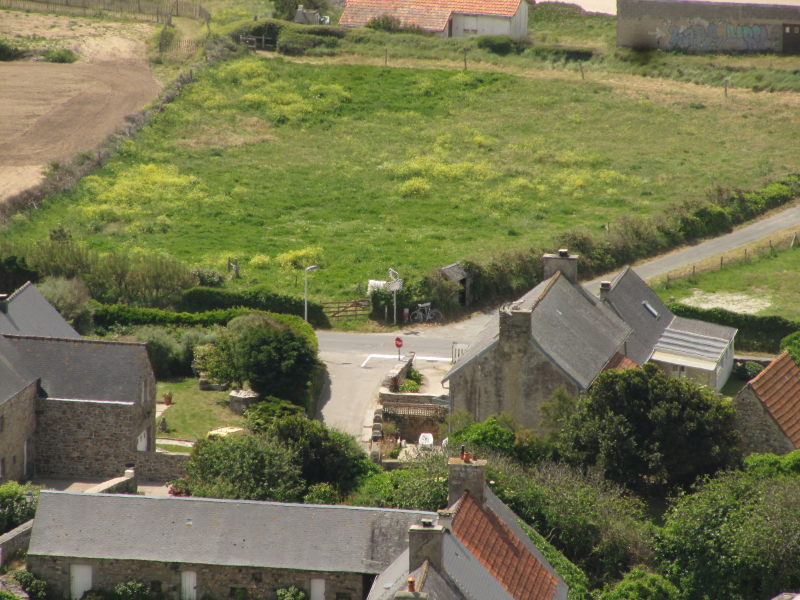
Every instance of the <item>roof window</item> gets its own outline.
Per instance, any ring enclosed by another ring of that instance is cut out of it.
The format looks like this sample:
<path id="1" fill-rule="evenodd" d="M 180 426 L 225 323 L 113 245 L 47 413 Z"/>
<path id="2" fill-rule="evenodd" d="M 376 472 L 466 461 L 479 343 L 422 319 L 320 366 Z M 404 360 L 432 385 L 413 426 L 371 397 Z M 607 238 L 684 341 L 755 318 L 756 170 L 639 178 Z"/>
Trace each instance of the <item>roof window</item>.
<path id="1" fill-rule="evenodd" d="M 654 318 L 658 318 L 659 316 L 659 312 L 651 305 L 646 301 L 641 302 L 645 308 Z"/>

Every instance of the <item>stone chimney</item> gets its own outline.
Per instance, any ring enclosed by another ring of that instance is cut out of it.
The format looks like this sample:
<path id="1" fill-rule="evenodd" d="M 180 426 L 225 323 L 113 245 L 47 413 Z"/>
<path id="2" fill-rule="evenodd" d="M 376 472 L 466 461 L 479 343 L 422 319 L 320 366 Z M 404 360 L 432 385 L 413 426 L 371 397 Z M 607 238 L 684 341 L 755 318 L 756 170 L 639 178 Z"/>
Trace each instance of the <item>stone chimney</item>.
<path id="1" fill-rule="evenodd" d="M 600 284 L 600 300 L 606 300 L 611 289 L 611 281 L 602 281 Z"/>
<path id="2" fill-rule="evenodd" d="M 532 326 L 531 322 L 532 314 L 531 310 L 522 309 L 516 308 L 514 304 L 510 304 L 501 308 L 499 312 L 499 338 L 502 343 L 506 343 L 529 344 L 532 332 Z"/>
<path id="3" fill-rule="evenodd" d="M 5 313 L 7 313 L 8 309 L 8 294 L 0 294 L 0 312 Z"/>
<path id="4" fill-rule="evenodd" d="M 420 567 L 427 559 L 435 569 L 442 571 L 443 538 L 445 534 L 445 528 L 436 524 L 430 519 L 422 519 L 421 524 L 412 526 L 409 530 L 409 573 Z"/>
<path id="5" fill-rule="evenodd" d="M 468 491 L 473 500 L 481 506 L 484 504 L 485 471 L 486 460 L 471 459 L 468 455 L 463 458 L 457 457 L 450 458 L 448 462 L 449 477 L 448 506 L 452 506 L 462 495 L 464 491 Z"/>
<path id="6" fill-rule="evenodd" d="M 416 591 L 416 582 L 414 577 L 409 577 L 407 581 L 407 589 L 396 593 L 394 597 L 395 600 L 406 599 L 413 599 L 424 600 L 428 598 L 428 594 Z"/>
<path id="7" fill-rule="evenodd" d="M 542 256 L 543 266 L 543 278 L 546 280 L 559 270 L 571 283 L 577 283 L 577 267 L 578 255 L 571 255 L 567 249 L 559 249 L 557 254 L 545 254 Z"/>

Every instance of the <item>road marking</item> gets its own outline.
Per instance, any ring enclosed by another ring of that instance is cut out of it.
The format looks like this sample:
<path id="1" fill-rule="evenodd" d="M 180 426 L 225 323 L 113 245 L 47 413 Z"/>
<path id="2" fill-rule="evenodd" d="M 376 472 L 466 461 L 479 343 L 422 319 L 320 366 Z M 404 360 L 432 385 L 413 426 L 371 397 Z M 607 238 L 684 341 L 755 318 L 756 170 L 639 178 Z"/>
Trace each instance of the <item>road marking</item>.
<path id="1" fill-rule="evenodd" d="M 373 358 L 380 359 L 393 359 L 397 360 L 397 355 L 393 354 L 369 354 L 359 367 L 365 368 L 368 362 Z M 430 362 L 451 362 L 452 358 L 448 357 L 422 356 L 415 356 L 415 360 L 422 360 Z M 401 361 L 406 359 L 405 354 L 400 357 Z"/>

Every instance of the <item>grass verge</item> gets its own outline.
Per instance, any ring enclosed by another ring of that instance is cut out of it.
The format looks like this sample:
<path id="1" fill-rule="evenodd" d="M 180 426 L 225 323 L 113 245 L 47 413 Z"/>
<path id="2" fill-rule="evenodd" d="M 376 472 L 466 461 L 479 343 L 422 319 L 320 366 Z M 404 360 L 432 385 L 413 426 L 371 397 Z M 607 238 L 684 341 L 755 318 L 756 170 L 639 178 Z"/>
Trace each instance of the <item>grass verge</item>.
<path id="1" fill-rule="evenodd" d="M 161 399 L 163 395 L 169 392 L 173 394 L 173 404 L 163 413 L 168 427 L 168 432 L 159 432 L 158 435 L 163 435 L 171 438 L 192 441 L 205 438 L 208 431 L 217 427 L 242 425 L 243 418 L 229 409 L 227 405 L 227 392 L 201 391 L 197 388 L 197 378 L 185 378 L 174 380 L 157 382 L 157 399 Z"/>

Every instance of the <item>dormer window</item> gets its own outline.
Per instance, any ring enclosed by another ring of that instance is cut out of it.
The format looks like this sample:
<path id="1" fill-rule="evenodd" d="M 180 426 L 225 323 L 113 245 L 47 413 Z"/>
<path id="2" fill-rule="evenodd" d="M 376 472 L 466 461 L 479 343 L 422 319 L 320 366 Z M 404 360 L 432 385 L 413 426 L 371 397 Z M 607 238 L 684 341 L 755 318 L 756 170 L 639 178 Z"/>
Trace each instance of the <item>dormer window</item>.
<path id="1" fill-rule="evenodd" d="M 658 318 L 659 316 L 659 312 L 651 305 L 646 301 L 641 302 L 645 308 L 654 318 Z"/>

